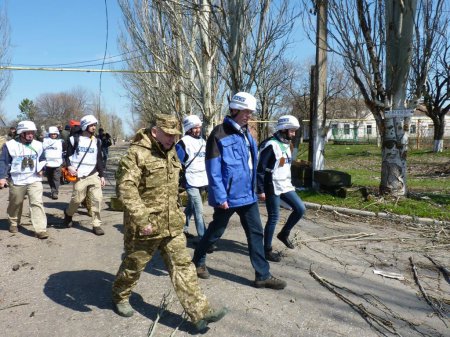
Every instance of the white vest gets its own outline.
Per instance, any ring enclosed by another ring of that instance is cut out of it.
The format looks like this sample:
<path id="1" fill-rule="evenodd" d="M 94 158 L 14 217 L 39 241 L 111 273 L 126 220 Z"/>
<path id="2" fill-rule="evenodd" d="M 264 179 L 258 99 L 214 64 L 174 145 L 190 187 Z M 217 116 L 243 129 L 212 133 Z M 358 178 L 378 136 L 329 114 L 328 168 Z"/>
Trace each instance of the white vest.
<path id="1" fill-rule="evenodd" d="M 97 139 L 92 136 L 92 143 L 88 152 L 88 148 L 91 141 L 91 138 L 80 136 L 79 139 L 78 150 L 79 150 L 77 154 L 76 148 L 72 156 L 69 157 L 72 166 L 76 168 L 78 167 L 77 171 L 78 173 L 77 175 L 79 178 L 87 176 L 93 171 L 97 163 L 97 151 L 98 153 L 97 144 Z M 74 137 L 70 136 L 70 141 L 73 147 L 74 145 Z M 84 157 L 79 167 L 78 166 L 84 155 Z"/>
<path id="2" fill-rule="evenodd" d="M 188 157 L 187 161 L 182 164 L 189 165 L 186 171 L 186 178 L 188 185 L 195 187 L 200 187 L 207 186 L 208 182 L 205 165 L 206 143 L 204 139 L 200 138 L 195 138 L 189 135 L 182 137 L 182 139 L 185 145 L 185 151 Z"/>
<path id="3" fill-rule="evenodd" d="M 63 162 L 62 155 L 62 140 L 60 139 L 44 138 L 43 144 L 43 148 L 47 163 L 48 168 L 49 167 L 59 167 L 61 166 Z"/>
<path id="4" fill-rule="evenodd" d="M 290 147 L 288 144 L 284 144 L 271 138 L 266 144 L 264 148 L 272 146 L 276 161 L 272 173 L 272 178 L 274 189 L 275 195 L 279 195 L 290 191 L 294 191 L 295 189 L 292 184 L 291 179 L 291 169 L 292 157 Z M 282 158 L 284 158 L 284 163 L 282 166 Z"/>
<path id="5" fill-rule="evenodd" d="M 43 150 L 42 143 L 38 141 L 34 140 L 28 146 L 17 141 L 13 139 L 7 142 L 6 144 L 9 153 L 12 158 L 10 173 L 14 185 L 27 185 L 38 181 L 42 181 L 42 177 L 37 174 L 37 167 L 41 168 L 43 164 L 38 162 L 39 158 L 42 154 Z M 33 168 L 30 168 L 27 164 L 27 167 L 22 170 L 22 162 L 24 158 L 31 158 L 33 161 Z"/>

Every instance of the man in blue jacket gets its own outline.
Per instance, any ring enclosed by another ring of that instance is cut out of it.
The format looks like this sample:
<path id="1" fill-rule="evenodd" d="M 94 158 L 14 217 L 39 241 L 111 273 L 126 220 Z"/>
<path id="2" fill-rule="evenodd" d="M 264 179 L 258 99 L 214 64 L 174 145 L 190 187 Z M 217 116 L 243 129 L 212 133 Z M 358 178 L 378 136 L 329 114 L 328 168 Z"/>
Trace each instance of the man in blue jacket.
<path id="1" fill-rule="evenodd" d="M 230 115 L 226 116 L 223 123 L 214 128 L 207 141 L 206 150 L 206 168 L 208 179 L 208 201 L 210 206 L 214 207 L 213 221 L 209 225 L 205 233 L 194 252 L 193 262 L 196 266 L 198 277 L 206 279 L 211 277 L 206 267 L 206 253 L 209 247 L 215 243 L 223 234 L 231 217 L 236 212 L 239 216 L 247 238 L 250 259 L 255 271 L 255 278 L 254 287 L 261 288 L 284 289 L 286 285 L 285 281 L 276 278 L 271 275 L 269 264 L 265 257 L 263 245 L 263 231 L 257 201 L 257 195 L 255 190 L 257 161 L 257 147 L 255 142 L 247 128 L 248 120 L 256 109 L 256 98 L 249 93 L 239 92 L 233 96 L 230 102 Z"/>

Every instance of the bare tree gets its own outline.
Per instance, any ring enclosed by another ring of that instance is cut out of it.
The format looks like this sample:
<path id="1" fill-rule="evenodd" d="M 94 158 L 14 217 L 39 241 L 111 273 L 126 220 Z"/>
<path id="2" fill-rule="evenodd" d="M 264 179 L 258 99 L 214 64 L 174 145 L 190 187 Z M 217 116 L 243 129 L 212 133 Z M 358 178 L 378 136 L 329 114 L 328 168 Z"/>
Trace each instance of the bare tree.
<path id="1" fill-rule="evenodd" d="M 412 48 L 413 24 L 416 7 L 416 0 L 407 0 L 400 2 L 389 2 L 377 1 L 358 0 L 354 1 L 336 1 L 328 1 L 328 25 L 329 47 L 331 51 L 341 56 L 345 67 L 359 88 L 366 105 L 372 113 L 380 131 L 382 146 L 382 166 L 380 192 L 384 194 L 399 195 L 406 195 L 406 165 L 409 118 L 386 118 L 385 112 L 394 109 L 404 109 L 406 105 L 406 86 Z"/>
<path id="2" fill-rule="evenodd" d="M 0 64 L 7 65 L 10 61 L 9 57 L 10 39 L 10 32 L 8 18 L 7 16 L 6 7 L 0 4 Z M 7 92 L 11 79 L 10 72 L 5 70 L 0 70 L 0 101 L 1 103 Z"/>
<path id="3" fill-rule="evenodd" d="M 84 89 L 78 88 L 70 92 L 51 93 L 41 94 L 36 100 L 36 105 L 40 121 L 39 122 L 47 126 L 54 125 L 63 125 L 68 124 L 69 120 L 74 119 L 79 120 L 84 115 L 92 113 L 91 106 L 93 105 L 89 99 L 89 94 Z"/>
<path id="4" fill-rule="evenodd" d="M 450 62 L 449 37 L 449 23 L 450 19 L 448 2 L 444 0 L 420 0 L 418 4 L 419 7 L 415 27 L 416 32 L 414 42 L 414 51 L 411 70 L 410 85 L 412 99 L 422 98 L 424 103 L 419 109 L 432 119 L 434 127 L 434 139 L 433 152 L 441 152 L 443 148 L 443 139 L 445 127 L 445 116 L 449 109 L 449 77 L 450 73 L 449 66 Z"/>

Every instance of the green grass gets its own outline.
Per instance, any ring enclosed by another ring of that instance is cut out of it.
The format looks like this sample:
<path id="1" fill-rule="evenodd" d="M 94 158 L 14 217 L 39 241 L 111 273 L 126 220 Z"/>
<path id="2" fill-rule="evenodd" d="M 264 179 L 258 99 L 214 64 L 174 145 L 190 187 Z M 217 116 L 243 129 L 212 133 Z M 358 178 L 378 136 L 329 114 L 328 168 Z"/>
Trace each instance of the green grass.
<path id="1" fill-rule="evenodd" d="M 412 150 L 408 152 L 407 165 L 407 188 L 409 197 L 398 199 L 380 197 L 377 193 L 381 176 L 381 150 L 375 145 L 339 145 L 327 144 L 325 148 L 325 168 L 345 172 L 351 175 L 352 187 L 367 187 L 371 194 L 369 200 L 365 201 L 361 194 L 357 192 L 349 193 L 346 198 L 340 198 L 329 194 L 303 190 L 300 194 L 303 200 L 316 203 L 359 209 L 376 212 L 388 212 L 401 215 L 407 215 L 421 217 L 426 217 L 450 221 L 450 178 L 448 171 L 450 164 L 450 148 L 441 153 L 434 153 L 428 150 Z M 307 144 L 303 144 L 298 159 L 307 160 Z"/>

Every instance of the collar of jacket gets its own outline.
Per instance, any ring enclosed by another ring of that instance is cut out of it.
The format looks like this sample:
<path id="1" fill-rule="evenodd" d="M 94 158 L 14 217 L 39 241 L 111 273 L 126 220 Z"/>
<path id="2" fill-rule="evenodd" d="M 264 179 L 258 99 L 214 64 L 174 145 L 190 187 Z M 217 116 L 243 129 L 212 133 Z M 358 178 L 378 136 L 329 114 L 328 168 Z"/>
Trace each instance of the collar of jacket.
<path id="1" fill-rule="evenodd" d="M 224 120 L 224 123 L 230 126 L 235 132 L 243 135 L 248 131 L 247 126 L 247 125 L 240 127 L 230 116 L 226 116 Z"/>

